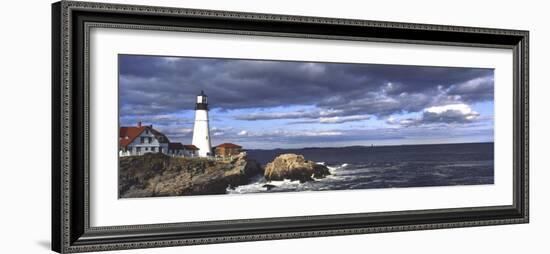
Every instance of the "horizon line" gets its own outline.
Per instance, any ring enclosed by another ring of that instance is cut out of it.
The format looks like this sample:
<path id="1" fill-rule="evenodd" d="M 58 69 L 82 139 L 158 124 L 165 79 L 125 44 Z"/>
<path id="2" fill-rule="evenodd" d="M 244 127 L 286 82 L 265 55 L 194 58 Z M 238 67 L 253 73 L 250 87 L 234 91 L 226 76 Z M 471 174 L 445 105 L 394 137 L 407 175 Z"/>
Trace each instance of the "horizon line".
<path id="1" fill-rule="evenodd" d="M 340 148 L 361 147 L 383 147 L 404 146 L 417 146 L 424 145 L 422 146 L 433 145 L 450 145 L 471 144 L 493 143 L 495 142 L 493 141 L 483 141 L 479 142 L 464 142 L 458 143 L 454 142 L 448 143 L 425 143 L 409 144 L 405 144 L 383 145 L 371 145 L 373 146 L 366 145 L 362 145 L 340 146 L 335 146 L 329 147 L 331 146 L 323 147 L 311 147 L 291 148 L 284 148 L 262 149 L 242 149 L 245 150 L 290 150 L 311 149 L 336 148 Z"/>

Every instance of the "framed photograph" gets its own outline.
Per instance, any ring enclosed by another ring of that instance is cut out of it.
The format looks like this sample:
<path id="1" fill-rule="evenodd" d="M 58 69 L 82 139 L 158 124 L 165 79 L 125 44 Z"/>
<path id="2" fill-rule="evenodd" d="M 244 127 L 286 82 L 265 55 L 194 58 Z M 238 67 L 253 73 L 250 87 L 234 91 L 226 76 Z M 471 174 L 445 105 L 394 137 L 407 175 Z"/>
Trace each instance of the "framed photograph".
<path id="1" fill-rule="evenodd" d="M 355 234 L 523 223 L 528 223 L 529 186 L 528 181 L 528 31 L 218 11 L 130 5 L 61 1 L 52 5 L 52 250 L 64 253 Z"/>

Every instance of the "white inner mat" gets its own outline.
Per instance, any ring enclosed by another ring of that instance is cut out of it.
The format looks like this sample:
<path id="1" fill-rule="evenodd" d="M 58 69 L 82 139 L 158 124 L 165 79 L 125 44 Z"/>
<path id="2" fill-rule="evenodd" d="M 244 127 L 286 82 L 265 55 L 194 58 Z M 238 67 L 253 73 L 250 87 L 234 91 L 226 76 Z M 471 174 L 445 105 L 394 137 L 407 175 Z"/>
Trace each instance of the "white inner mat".
<path id="1" fill-rule="evenodd" d="M 90 35 L 90 119 L 90 226 L 103 226 L 143 224 L 276 217 L 410 210 L 503 205 L 511 205 L 513 192 L 512 139 L 513 61 L 512 50 L 399 44 L 328 40 L 230 35 L 199 33 L 129 30 L 93 28 Z M 371 63 L 471 67 L 495 68 L 495 184 L 490 185 L 407 188 L 255 194 L 171 197 L 155 198 L 117 199 L 118 95 L 118 54 L 134 54 L 287 60 L 362 63 Z"/>

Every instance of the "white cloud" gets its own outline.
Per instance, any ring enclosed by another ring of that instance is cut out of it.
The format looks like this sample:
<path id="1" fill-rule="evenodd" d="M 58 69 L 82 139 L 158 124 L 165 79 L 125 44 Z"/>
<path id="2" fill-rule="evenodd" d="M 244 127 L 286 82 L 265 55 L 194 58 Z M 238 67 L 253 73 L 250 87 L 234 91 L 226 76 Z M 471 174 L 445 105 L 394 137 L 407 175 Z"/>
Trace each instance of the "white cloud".
<path id="1" fill-rule="evenodd" d="M 398 119 L 391 117 L 386 120 L 386 122 L 389 124 L 393 125 L 410 126 L 417 122 L 417 119 L 411 118 Z"/>
<path id="2" fill-rule="evenodd" d="M 247 131 L 242 131 L 236 134 L 239 136 L 245 136 L 248 138 L 256 137 L 257 138 L 276 138 L 287 137 L 285 138 L 291 137 L 295 138 L 304 137 L 321 137 L 338 136 L 346 134 L 342 131 L 334 130 L 318 130 L 320 131 L 314 130 L 286 130 L 278 129 L 278 130 L 263 132 L 255 132 L 251 133 Z"/>
<path id="3" fill-rule="evenodd" d="M 320 131 L 318 132 L 304 132 L 303 135 L 306 136 L 315 136 L 313 137 L 320 136 L 338 136 L 343 135 L 343 132 L 337 131 Z"/>
<path id="4" fill-rule="evenodd" d="M 193 133 L 193 129 L 191 128 L 173 127 L 164 127 L 160 129 L 163 130 L 161 131 L 171 134 L 189 134 Z"/>
<path id="5" fill-rule="evenodd" d="M 257 120 L 269 120 L 282 119 L 286 119 L 309 118 L 316 117 L 320 114 L 316 111 L 294 111 L 292 112 L 275 112 L 259 113 L 255 113 L 244 115 L 236 116 L 235 119 L 240 120 L 254 121 Z"/>
<path id="6" fill-rule="evenodd" d="M 163 57 L 162 59 L 169 63 L 173 63 L 178 61 L 182 59 L 183 58 L 177 57 Z"/>
<path id="7" fill-rule="evenodd" d="M 424 109 L 422 113 L 419 117 L 415 118 L 405 118 L 397 119 L 393 117 L 389 117 L 385 122 L 391 125 L 397 125 L 405 127 L 424 125 L 439 124 L 463 124 L 470 123 L 478 119 L 480 114 L 472 109 L 469 105 L 465 104 L 449 104 L 447 105 L 435 106 Z"/>
<path id="8" fill-rule="evenodd" d="M 451 105 L 435 106 L 424 109 L 424 112 L 428 112 L 438 114 L 440 114 L 450 110 L 457 111 L 463 114 L 469 114 L 473 113 L 473 112 L 470 106 L 465 104 L 449 104 Z"/>
<path id="9" fill-rule="evenodd" d="M 319 111 L 319 115 L 323 117 L 326 116 L 333 116 L 335 115 L 344 113 L 344 111 L 342 110 L 328 109 L 323 110 Z"/>
<path id="10" fill-rule="evenodd" d="M 357 121 L 367 120 L 371 117 L 370 116 L 364 115 L 353 115 L 351 116 L 345 116 L 325 117 L 321 117 L 319 120 L 320 123 L 342 123 L 346 122 Z"/>
<path id="11" fill-rule="evenodd" d="M 317 63 L 304 63 L 306 64 L 302 64 L 299 68 L 307 75 L 315 76 L 316 75 L 322 75 L 325 71 L 326 69 L 324 65 Z"/>

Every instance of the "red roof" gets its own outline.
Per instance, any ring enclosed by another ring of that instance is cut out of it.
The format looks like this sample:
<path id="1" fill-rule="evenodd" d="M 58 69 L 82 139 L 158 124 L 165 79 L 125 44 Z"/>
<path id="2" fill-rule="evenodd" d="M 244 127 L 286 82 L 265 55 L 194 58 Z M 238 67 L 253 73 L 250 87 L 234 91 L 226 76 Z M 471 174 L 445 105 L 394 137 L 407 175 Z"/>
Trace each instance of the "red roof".
<path id="1" fill-rule="evenodd" d="M 120 146 L 125 148 L 130 144 L 132 143 L 134 139 L 138 137 L 146 128 L 146 126 L 142 126 L 138 127 L 120 127 L 119 134 L 119 144 Z"/>
<path id="2" fill-rule="evenodd" d="M 221 144 L 215 147 L 230 148 L 243 148 L 240 146 L 235 144 L 229 143 L 225 143 Z"/>
<path id="3" fill-rule="evenodd" d="M 149 129 L 149 130 L 155 137 L 160 143 L 168 143 L 169 141 L 167 137 L 165 135 L 154 129 L 150 126 L 133 126 L 131 127 L 120 127 L 119 132 L 119 146 L 125 148 L 130 144 L 138 137 L 139 137 L 144 130 Z"/>

